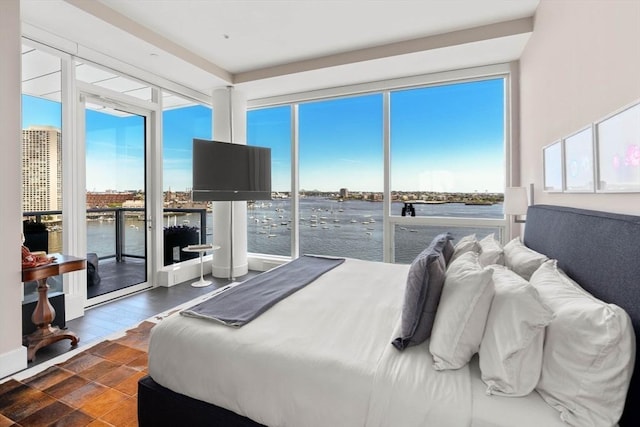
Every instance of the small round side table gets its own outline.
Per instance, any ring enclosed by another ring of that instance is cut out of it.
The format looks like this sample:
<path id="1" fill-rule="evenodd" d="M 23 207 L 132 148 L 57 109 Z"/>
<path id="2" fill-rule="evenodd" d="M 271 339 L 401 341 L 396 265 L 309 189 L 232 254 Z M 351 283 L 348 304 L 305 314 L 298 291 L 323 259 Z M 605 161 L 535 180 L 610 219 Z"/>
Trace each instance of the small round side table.
<path id="1" fill-rule="evenodd" d="M 191 286 L 196 287 L 204 287 L 210 285 L 213 281 L 204 280 L 203 275 L 203 256 L 206 251 L 220 249 L 220 246 L 208 244 L 202 244 L 200 245 L 191 245 L 183 248 L 182 250 L 185 252 L 195 252 L 199 253 L 200 261 L 200 279 L 197 281 L 192 283 Z"/>

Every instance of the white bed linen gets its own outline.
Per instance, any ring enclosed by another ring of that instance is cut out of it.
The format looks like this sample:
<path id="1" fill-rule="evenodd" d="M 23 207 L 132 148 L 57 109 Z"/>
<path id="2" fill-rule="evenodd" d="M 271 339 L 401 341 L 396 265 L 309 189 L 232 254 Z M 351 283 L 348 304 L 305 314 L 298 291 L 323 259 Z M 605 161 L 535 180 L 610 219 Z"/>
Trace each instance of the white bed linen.
<path id="1" fill-rule="evenodd" d="M 149 373 L 156 382 L 176 392 L 229 409 L 236 413 L 271 427 L 359 426 L 376 427 L 423 427 L 427 426 L 466 427 L 566 427 L 555 410 L 545 403 L 536 391 L 525 397 L 486 396 L 486 386 L 481 379 L 476 355 L 469 365 L 457 370 L 435 371 L 427 342 L 400 352 L 390 344 L 398 329 L 408 265 L 387 264 L 347 259 L 343 265 L 330 271 L 313 283 L 277 304 L 258 318 L 241 328 L 234 328 L 210 321 L 182 316 L 177 313 L 164 320 L 152 330 L 149 352 Z"/>
<path id="2" fill-rule="evenodd" d="M 436 371 L 433 367 L 434 361 L 428 350 L 428 342 L 406 349 L 401 353 L 393 347 L 385 349 L 381 361 L 375 374 L 375 382 L 372 390 L 370 408 L 366 424 L 361 424 L 368 427 L 470 427 L 472 403 L 472 397 L 469 370 L 467 366 L 454 370 Z"/>
<path id="3" fill-rule="evenodd" d="M 226 408 L 268 426 L 312 427 L 317 426 L 470 426 L 471 386 L 467 367 L 456 371 L 434 372 L 427 345 L 416 346 L 401 353 L 390 344 L 399 322 L 408 266 L 347 259 L 343 265 L 326 273 L 315 282 L 282 301 L 244 327 L 236 329 L 205 320 L 172 315 L 153 329 L 149 349 L 149 373 L 156 382 L 176 392 Z"/>
<path id="4" fill-rule="evenodd" d="M 511 427 L 515 426 L 522 427 L 568 427 L 560 418 L 560 413 L 546 403 L 535 390 L 527 396 L 521 397 L 509 397 L 485 394 L 487 386 L 481 379 L 478 356 L 476 354 L 469 364 L 473 393 L 473 418 L 472 427 Z"/>

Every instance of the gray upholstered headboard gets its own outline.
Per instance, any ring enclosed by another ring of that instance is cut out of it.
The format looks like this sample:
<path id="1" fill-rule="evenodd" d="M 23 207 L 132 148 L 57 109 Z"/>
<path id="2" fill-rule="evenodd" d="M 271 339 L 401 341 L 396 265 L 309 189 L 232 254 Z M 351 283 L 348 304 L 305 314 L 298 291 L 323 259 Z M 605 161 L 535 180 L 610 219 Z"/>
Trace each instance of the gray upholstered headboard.
<path id="1" fill-rule="evenodd" d="M 525 245 L 558 261 L 558 266 L 590 293 L 602 300 L 619 306 L 626 310 L 632 320 L 637 340 L 640 345 L 640 217 L 548 205 L 530 206 L 527 213 L 524 240 Z M 640 425 L 640 357 L 636 351 L 636 363 L 624 413 L 620 422 L 623 427 Z"/>

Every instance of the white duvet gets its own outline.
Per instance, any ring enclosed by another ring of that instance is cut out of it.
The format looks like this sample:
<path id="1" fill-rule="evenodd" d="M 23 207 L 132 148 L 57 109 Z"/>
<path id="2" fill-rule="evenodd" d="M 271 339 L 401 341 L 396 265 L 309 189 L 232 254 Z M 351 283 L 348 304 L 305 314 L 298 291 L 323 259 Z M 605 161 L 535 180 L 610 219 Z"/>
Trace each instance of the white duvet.
<path id="1" fill-rule="evenodd" d="M 149 352 L 149 373 L 156 382 L 176 392 L 226 408 L 268 426 L 312 427 L 317 426 L 424 426 L 428 420 L 435 426 L 467 426 L 471 408 L 470 383 L 466 369 L 444 373 L 434 373 L 426 346 L 419 346 L 400 353 L 391 344 L 400 315 L 408 266 L 378 263 L 347 259 L 343 265 L 326 273 L 313 283 L 277 304 L 258 318 L 241 328 L 233 328 L 205 320 L 190 318 L 176 314 L 164 320 L 152 330 Z M 421 402 L 420 416 L 412 408 L 418 398 Z M 425 380 L 430 376 L 441 377 L 433 383 Z"/>
<path id="2" fill-rule="evenodd" d="M 234 328 L 210 321 L 174 314 L 152 329 L 149 351 L 149 373 L 157 383 L 174 391 L 222 407 L 271 427 L 359 426 L 442 427 L 472 426 L 474 392 L 482 394 L 482 387 L 473 386 L 468 366 L 455 371 L 434 371 L 427 344 L 411 347 L 400 353 L 390 344 L 398 327 L 408 266 L 347 259 L 343 265 L 328 272 L 311 284 L 280 302 L 256 319 L 241 328 Z M 501 426 L 500 405 L 487 412 L 482 404 L 483 426 Z M 559 421 L 551 410 L 551 421 Z M 537 405 L 541 399 L 531 394 Z"/>

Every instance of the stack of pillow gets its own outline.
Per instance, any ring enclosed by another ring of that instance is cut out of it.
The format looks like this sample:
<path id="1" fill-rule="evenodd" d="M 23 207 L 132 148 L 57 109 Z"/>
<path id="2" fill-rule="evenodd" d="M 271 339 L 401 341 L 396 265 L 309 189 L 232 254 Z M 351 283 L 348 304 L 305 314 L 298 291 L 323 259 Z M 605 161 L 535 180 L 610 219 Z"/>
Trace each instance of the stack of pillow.
<path id="1" fill-rule="evenodd" d="M 399 351 L 411 345 L 427 344 L 437 370 L 457 369 L 464 366 L 478 352 L 481 375 L 489 394 L 514 397 L 525 396 L 536 390 L 547 403 L 559 411 L 562 420 L 572 426 L 590 426 L 615 425 L 622 413 L 635 359 L 635 337 L 630 319 L 626 312 L 615 305 L 602 302 L 585 291 L 556 265 L 556 261 L 528 248 L 517 238 L 502 246 L 492 233 L 478 241 L 475 235 L 465 236 L 453 247 L 451 234 L 445 233 L 438 236 L 413 262 L 409 271 L 399 336 L 392 343 Z"/>

